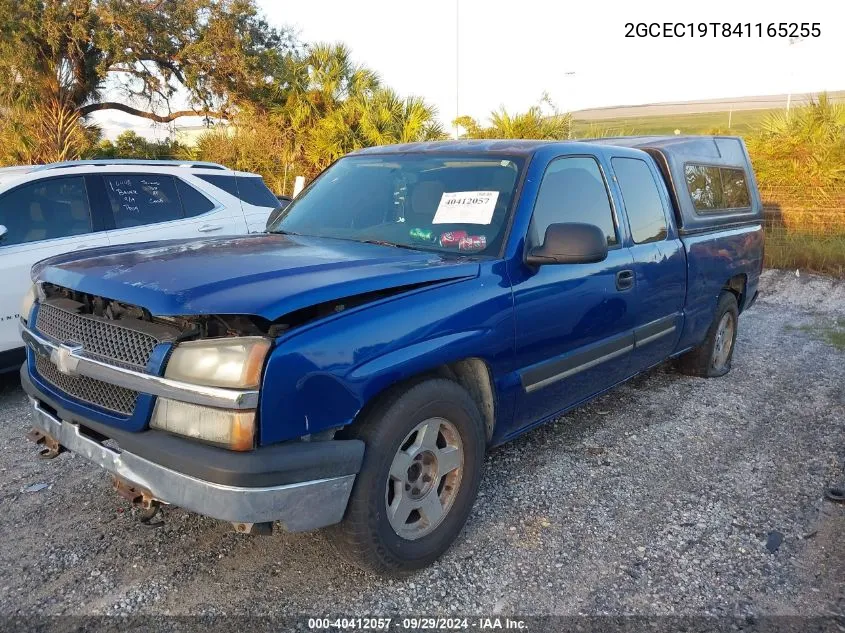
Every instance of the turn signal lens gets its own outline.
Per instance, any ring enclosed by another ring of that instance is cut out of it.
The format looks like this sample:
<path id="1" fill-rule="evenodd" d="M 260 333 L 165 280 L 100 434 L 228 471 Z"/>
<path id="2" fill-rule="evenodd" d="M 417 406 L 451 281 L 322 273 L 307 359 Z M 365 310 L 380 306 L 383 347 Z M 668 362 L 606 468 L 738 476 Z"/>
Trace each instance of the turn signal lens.
<path id="1" fill-rule="evenodd" d="M 220 445 L 232 450 L 245 451 L 253 449 L 255 440 L 255 410 L 237 411 L 202 406 L 158 397 L 149 426 L 183 436 L 193 438 Z"/>

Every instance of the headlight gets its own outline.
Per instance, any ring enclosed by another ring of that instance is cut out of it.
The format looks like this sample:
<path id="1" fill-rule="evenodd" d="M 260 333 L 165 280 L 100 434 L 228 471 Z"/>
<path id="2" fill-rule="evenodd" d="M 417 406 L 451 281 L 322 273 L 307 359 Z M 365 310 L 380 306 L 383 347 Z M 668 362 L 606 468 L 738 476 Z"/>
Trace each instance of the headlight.
<path id="1" fill-rule="evenodd" d="M 165 378 L 201 385 L 226 388 L 252 389 L 259 387 L 264 361 L 270 347 L 270 340 L 262 337 L 234 337 L 230 338 L 191 341 L 178 344 L 172 352 L 165 371 Z M 159 397 L 156 402 L 150 424 L 154 428 L 220 445 L 233 450 L 250 450 L 254 447 L 255 435 L 255 411 L 230 410 L 197 405 Z"/>
<path id="2" fill-rule="evenodd" d="M 255 388 L 259 386 L 264 360 L 270 346 L 270 340 L 262 337 L 236 337 L 230 338 L 190 341 L 178 344 L 171 354 L 164 374 L 168 378 L 202 385 L 229 388 Z"/>
<path id="3" fill-rule="evenodd" d="M 23 297 L 20 308 L 20 317 L 26 322 L 29 318 L 32 308 L 38 297 L 37 288 L 36 284 L 32 284 Z"/>
<path id="4" fill-rule="evenodd" d="M 255 411 L 234 411 L 190 404 L 163 398 L 157 398 L 150 426 L 176 434 L 198 439 L 220 445 L 232 450 L 243 451 L 250 450 L 254 447 L 255 429 Z"/>

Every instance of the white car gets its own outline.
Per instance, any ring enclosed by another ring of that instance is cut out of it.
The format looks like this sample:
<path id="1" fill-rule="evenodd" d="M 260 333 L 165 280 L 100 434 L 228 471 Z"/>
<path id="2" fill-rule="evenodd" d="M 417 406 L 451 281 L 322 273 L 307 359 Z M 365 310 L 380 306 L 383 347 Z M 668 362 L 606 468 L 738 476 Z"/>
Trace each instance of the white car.
<path id="1" fill-rule="evenodd" d="M 234 235 L 264 231 L 269 214 L 281 204 L 258 175 L 233 171 L 214 163 L 177 161 L 89 160 L 0 169 L 0 306 L 0 371 L 16 369 L 24 359 L 23 345 L 18 332 L 19 308 L 22 297 L 30 286 L 30 270 L 33 264 L 47 257 L 88 248 L 124 243 L 215 235 Z"/>

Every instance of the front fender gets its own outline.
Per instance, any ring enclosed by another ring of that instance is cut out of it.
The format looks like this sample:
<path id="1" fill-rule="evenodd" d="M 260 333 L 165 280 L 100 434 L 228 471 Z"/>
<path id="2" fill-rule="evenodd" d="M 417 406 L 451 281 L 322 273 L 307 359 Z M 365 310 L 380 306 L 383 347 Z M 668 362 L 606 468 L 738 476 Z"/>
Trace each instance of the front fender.
<path id="1" fill-rule="evenodd" d="M 280 340 L 267 362 L 261 390 L 259 440 L 262 445 L 294 438 L 349 424 L 366 404 L 391 385 L 444 364 L 470 357 L 480 358 L 487 363 L 495 378 L 513 372 L 513 305 L 511 292 L 501 261 L 485 264 L 478 278 L 414 291 L 331 318 Z"/>

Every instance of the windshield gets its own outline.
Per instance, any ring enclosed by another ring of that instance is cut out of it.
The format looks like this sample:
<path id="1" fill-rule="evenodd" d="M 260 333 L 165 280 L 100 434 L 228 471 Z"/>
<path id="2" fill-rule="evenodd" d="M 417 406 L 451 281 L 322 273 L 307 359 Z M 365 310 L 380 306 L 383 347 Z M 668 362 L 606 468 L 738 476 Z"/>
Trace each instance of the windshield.
<path id="1" fill-rule="evenodd" d="M 426 250 L 464 254 L 496 255 L 503 240 L 523 158 L 518 157 L 460 156 L 407 154 L 399 155 L 352 156 L 341 159 L 325 172 L 274 220 L 268 224 L 268 231 L 382 243 Z"/>

